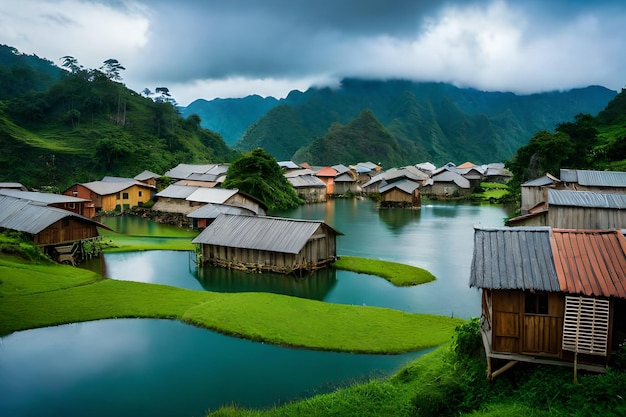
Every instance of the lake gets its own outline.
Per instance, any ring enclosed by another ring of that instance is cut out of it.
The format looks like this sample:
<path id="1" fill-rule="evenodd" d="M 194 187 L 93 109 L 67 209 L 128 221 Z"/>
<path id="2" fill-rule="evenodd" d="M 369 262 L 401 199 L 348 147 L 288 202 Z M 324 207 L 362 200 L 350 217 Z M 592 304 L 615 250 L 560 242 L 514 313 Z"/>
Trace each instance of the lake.
<path id="1" fill-rule="evenodd" d="M 339 386 L 373 377 L 386 377 L 424 352 L 401 355 L 358 355 L 285 348 L 228 337 L 173 321 L 124 319 L 91 322 L 18 332 L 0 339 L 0 415 L 13 416 L 45 415 L 198 416 L 221 405 L 235 403 L 248 407 L 265 407 L 332 390 Z M 384 306 L 412 312 L 421 312 L 467 318 L 480 314 L 480 298 L 478 290 L 467 288 L 473 248 L 473 225 L 500 226 L 509 214 L 501 207 L 441 203 L 425 204 L 421 210 L 377 210 L 370 200 L 331 200 L 277 214 L 288 217 L 323 220 L 344 234 L 338 238 L 338 254 L 375 258 L 405 263 L 425 268 L 438 278 L 434 282 L 411 288 L 399 288 L 378 277 L 326 269 L 304 279 L 272 274 L 249 274 L 221 269 L 195 266 L 191 252 L 155 251 L 106 255 L 87 266 L 113 278 L 165 284 L 200 290 L 229 292 L 242 291 L 267 291 L 337 303 Z M 114 227 L 133 234 L 144 235 L 160 232 L 162 226 L 137 218 L 118 218 Z"/>

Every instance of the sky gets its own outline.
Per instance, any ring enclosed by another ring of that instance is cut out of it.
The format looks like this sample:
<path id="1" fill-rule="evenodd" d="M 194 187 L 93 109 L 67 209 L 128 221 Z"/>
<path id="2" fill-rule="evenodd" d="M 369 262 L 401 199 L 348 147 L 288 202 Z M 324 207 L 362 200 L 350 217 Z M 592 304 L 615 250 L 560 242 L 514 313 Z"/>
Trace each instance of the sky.
<path id="1" fill-rule="evenodd" d="M 185 106 L 196 99 L 235 98 L 254 94 L 283 98 L 291 91 L 325 86 L 336 87 L 345 77 L 445 82 L 486 91 L 504 91 L 525 94 L 600 85 L 619 92 L 626 84 L 626 1 L 617 0 L 271 0 L 0 0 L 0 43 L 17 48 L 22 53 L 36 55 L 62 65 L 61 56 L 73 56 L 84 68 L 97 69 L 109 58 L 117 59 L 125 69 L 121 74 L 124 84 L 136 92 L 166 86 L 179 105 Z"/>

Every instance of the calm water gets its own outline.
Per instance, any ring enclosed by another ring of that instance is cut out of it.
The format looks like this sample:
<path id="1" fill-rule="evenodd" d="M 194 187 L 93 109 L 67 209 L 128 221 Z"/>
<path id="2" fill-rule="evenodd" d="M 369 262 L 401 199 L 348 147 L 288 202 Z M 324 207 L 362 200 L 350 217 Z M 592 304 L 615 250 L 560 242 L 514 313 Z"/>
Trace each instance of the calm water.
<path id="1" fill-rule="evenodd" d="M 338 386 L 373 376 L 387 376 L 420 354 L 396 355 L 355 355 L 282 348 L 228 337 L 175 322 L 155 320 L 108 320 L 19 332 L 0 339 L 0 416 L 52 415 L 106 415 L 199 416 L 224 404 L 236 403 L 248 407 L 263 407 L 332 390 Z M 472 254 L 474 225 L 501 226 L 507 213 L 500 207 L 442 204 L 425 205 L 421 210 L 376 210 L 372 202 L 360 200 L 335 200 L 326 204 L 310 205 L 279 215 L 323 220 L 344 234 L 338 238 L 338 253 L 407 263 L 427 269 L 438 278 L 435 282 L 411 288 L 397 288 L 381 278 L 330 269 L 323 270 L 305 279 L 269 274 L 247 274 L 215 268 L 197 268 L 190 252 L 156 251 L 106 255 L 86 266 L 112 278 L 165 284 L 194 289 L 226 292 L 266 291 L 339 303 L 383 306 L 413 312 L 423 312 L 468 318 L 480 313 L 480 298 L 477 291 L 467 287 Z M 137 218 L 117 218 L 111 227 L 126 233 L 145 235 L 161 232 L 160 225 Z M 180 231 L 169 229 L 167 234 L 175 235 Z"/>

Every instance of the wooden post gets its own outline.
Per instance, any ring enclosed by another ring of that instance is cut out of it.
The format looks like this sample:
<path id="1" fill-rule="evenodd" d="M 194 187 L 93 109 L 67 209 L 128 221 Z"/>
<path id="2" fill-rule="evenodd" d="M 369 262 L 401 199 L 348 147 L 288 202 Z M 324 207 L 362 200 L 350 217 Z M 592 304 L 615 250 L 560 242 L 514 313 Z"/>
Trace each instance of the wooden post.
<path id="1" fill-rule="evenodd" d="M 576 350 L 574 358 L 574 383 L 576 384 L 578 383 L 577 376 L 577 361 L 578 353 Z"/>

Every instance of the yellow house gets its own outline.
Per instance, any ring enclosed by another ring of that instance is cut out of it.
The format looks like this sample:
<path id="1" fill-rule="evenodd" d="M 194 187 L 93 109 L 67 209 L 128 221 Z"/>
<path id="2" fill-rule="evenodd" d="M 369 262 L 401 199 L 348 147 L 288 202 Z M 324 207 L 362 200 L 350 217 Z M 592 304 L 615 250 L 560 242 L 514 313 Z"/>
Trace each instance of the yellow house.
<path id="1" fill-rule="evenodd" d="M 118 179 L 114 180 L 98 181 L 80 184 L 75 184 L 66 190 L 63 194 L 92 200 L 96 211 L 122 211 L 147 202 L 151 200 L 156 190 L 155 186 L 149 185 L 133 179 Z"/>

